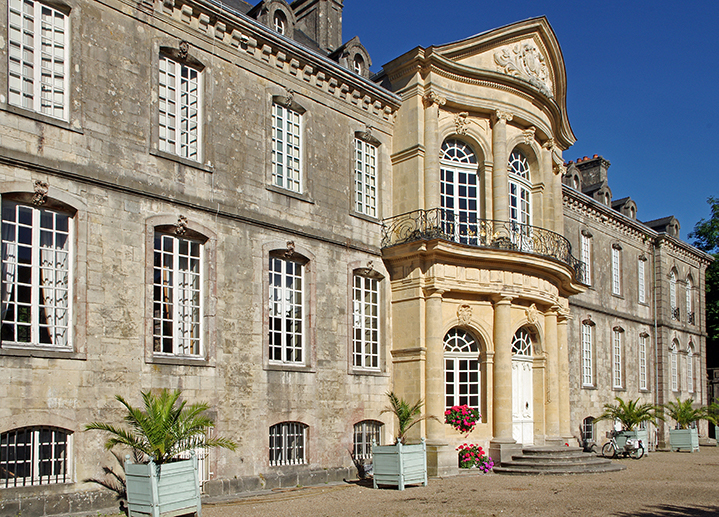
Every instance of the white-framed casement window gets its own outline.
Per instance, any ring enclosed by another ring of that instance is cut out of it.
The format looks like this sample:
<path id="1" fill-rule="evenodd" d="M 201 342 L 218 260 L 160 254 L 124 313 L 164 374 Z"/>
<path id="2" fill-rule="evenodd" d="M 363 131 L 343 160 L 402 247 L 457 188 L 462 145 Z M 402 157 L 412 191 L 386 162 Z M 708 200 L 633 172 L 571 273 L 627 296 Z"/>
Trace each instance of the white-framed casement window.
<path id="1" fill-rule="evenodd" d="M 691 277 L 687 277 L 686 284 L 686 290 L 685 294 L 686 298 L 686 306 L 687 322 L 692 325 L 695 324 L 695 316 L 693 308 L 693 282 Z"/>
<path id="2" fill-rule="evenodd" d="M 355 210 L 359 213 L 372 217 L 377 217 L 377 146 L 356 137 L 354 141 L 355 149 Z"/>
<path id="3" fill-rule="evenodd" d="M 373 420 L 367 420 L 356 423 L 353 427 L 353 444 L 354 458 L 357 460 L 372 460 L 372 448 L 373 442 L 377 445 L 382 445 L 381 437 L 384 424 L 382 422 Z"/>
<path id="4" fill-rule="evenodd" d="M 287 25 L 287 20 L 285 14 L 280 10 L 276 10 L 273 17 L 273 22 L 274 30 L 278 33 L 284 35 L 286 31 Z"/>
<path id="5" fill-rule="evenodd" d="M 68 120 L 69 90 L 69 15 L 35 0 L 8 0 L 8 100 L 9 104 L 59 119 Z"/>
<path id="6" fill-rule="evenodd" d="M 623 348 L 622 339 L 623 329 L 616 327 L 613 329 L 612 364 L 612 387 L 616 389 L 623 388 Z"/>
<path id="7" fill-rule="evenodd" d="M 592 285 L 592 264 L 591 260 L 592 244 L 592 238 L 590 234 L 584 231 L 580 235 L 581 247 L 580 245 L 581 255 L 581 260 L 585 265 L 585 281 L 587 285 Z"/>
<path id="8" fill-rule="evenodd" d="M 299 193 L 303 192 L 302 165 L 302 113 L 273 101 L 272 108 L 272 185 Z"/>
<path id="9" fill-rule="evenodd" d="M 444 336 L 445 384 L 445 410 L 457 405 L 467 405 L 472 408 L 481 409 L 481 385 L 480 352 L 479 346 L 475 338 L 464 329 L 453 328 Z"/>
<path id="10" fill-rule="evenodd" d="M 59 211 L 2 200 L 2 342 L 9 345 L 50 347 L 56 349 L 68 349 L 71 345 L 72 263 L 73 217 Z"/>
<path id="11" fill-rule="evenodd" d="M 621 274 L 621 248 L 617 245 L 613 245 L 611 249 L 611 256 L 612 278 L 612 294 L 617 295 L 622 295 Z"/>
<path id="12" fill-rule="evenodd" d="M 164 55 L 159 56 L 159 78 L 158 85 L 159 117 L 158 124 L 159 128 L 158 141 L 159 150 L 191 160 L 200 161 L 201 123 L 201 71 L 196 68 L 170 58 Z"/>
<path id="13" fill-rule="evenodd" d="M 306 446 L 308 439 L 308 426 L 300 422 L 284 422 L 271 426 L 269 432 L 269 462 L 270 466 L 292 465 L 304 464 L 307 463 L 307 451 Z"/>
<path id="14" fill-rule="evenodd" d="M 678 321 L 680 317 L 679 312 L 677 301 L 677 279 L 676 272 L 672 270 L 669 275 L 669 285 L 670 305 L 671 319 Z"/>
<path id="15" fill-rule="evenodd" d="M 648 334 L 641 334 L 639 337 L 639 390 L 648 390 L 648 380 L 647 357 L 647 350 Z"/>
<path id="16" fill-rule="evenodd" d="M 582 323 L 581 329 L 582 359 L 582 386 L 587 387 L 594 387 L 593 350 L 593 323 L 586 321 Z"/>
<path id="17" fill-rule="evenodd" d="M 280 364 L 305 365 L 305 320 L 306 314 L 304 264 L 287 258 L 281 255 L 271 255 L 269 261 L 269 363 Z"/>
<path id="18" fill-rule="evenodd" d="M 63 429 L 51 427 L 27 427 L 13 430 L 0 434 L 0 488 L 8 488 L 26 486 L 55 484 L 72 482 L 72 432 Z"/>
<path id="19" fill-rule="evenodd" d="M 442 145 L 440 159 L 440 196 L 443 231 L 455 241 L 465 244 L 477 244 L 479 239 L 480 209 L 480 179 L 476 154 L 468 144 L 455 139 L 446 139 Z"/>
<path id="20" fill-rule="evenodd" d="M 638 299 L 639 303 L 646 303 L 646 270 L 645 272 L 646 259 L 643 257 L 639 257 L 637 264 L 638 264 Z"/>
<path id="21" fill-rule="evenodd" d="M 687 385 L 687 391 L 690 393 L 694 393 L 694 348 L 691 342 L 687 348 L 687 361 L 686 365 Z"/>
<path id="22" fill-rule="evenodd" d="M 510 154 L 508 162 L 509 184 L 509 218 L 511 222 L 529 226 L 531 222 L 531 182 L 529 161 L 520 150 L 516 149 Z M 528 234 L 529 228 L 522 226 L 520 231 L 524 234 Z"/>
<path id="23" fill-rule="evenodd" d="M 679 384 L 678 361 L 678 344 L 675 340 L 672 344 L 669 351 L 670 359 L 670 367 L 671 387 L 672 391 L 676 392 L 679 391 Z"/>
<path id="24" fill-rule="evenodd" d="M 357 368 L 379 370 L 379 282 L 377 278 L 356 274 L 353 277 L 353 366 Z"/>
<path id="25" fill-rule="evenodd" d="M 154 242 L 153 297 L 153 350 L 155 354 L 164 354 L 176 356 L 203 356 L 202 329 L 204 272 L 203 243 L 171 234 L 155 232 Z"/>

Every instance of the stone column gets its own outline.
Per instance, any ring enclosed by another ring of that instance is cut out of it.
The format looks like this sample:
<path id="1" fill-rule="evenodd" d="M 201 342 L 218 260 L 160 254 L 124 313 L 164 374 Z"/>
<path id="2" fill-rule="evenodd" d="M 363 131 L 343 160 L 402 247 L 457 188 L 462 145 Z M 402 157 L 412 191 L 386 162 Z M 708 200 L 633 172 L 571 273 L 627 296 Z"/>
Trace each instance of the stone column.
<path id="1" fill-rule="evenodd" d="M 511 313 L 512 296 L 501 296 L 494 302 L 494 333 L 493 398 L 491 402 L 493 417 L 494 435 L 490 443 L 490 455 L 495 462 L 502 463 L 511 460 L 512 454 L 520 454 L 521 448 L 512 437 L 512 359 L 511 342 L 512 336 Z"/>
<path id="2" fill-rule="evenodd" d="M 569 315 L 569 310 L 565 308 L 559 308 L 558 313 L 557 333 L 558 353 L 558 364 L 559 412 L 560 434 L 564 443 L 568 443 L 571 445 L 579 445 L 571 432 L 571 411 L 569 394 L 570 386 L 569 378 L 568 335 L 567 331 Z"/>
<path id="3" fill-rule="evenodd" d="M 545 369 L 545 373 L 547 377 L 547 390 L 545 404 L 545 441 L 550 444 L 557 444 L 561 441 L 559 425 L 559 404 L 558 363 L 557 328 L 557 318 L 556 307 L 552 307 L 544 316 L 545 335 L 544 338 L 544 349 L 547 359 Z"/>
<path id="4" fill-rule="evenodd" d="M 508 189 L 507 168 L 508 154 L 506 138 L 506 126 L 507 122 L 512 120 L 512 114 L 498 109 L 493 117 L 493 130 L 492 134 L 493 158 L 492 183 L 493 195 L 493 214 L 492 218 L 499 221 L 509 221 L 508 196 Z"/>
<path id="5" fill-rule="evenodd" d="M 431 418 L 427 420 L 427 461 L 428 475 L 433 477 L 457 474 L 457 454 L 449 447 L 445 437 L 445 429 L 443 421 L 444 407 L 444 366 L 442 300 L 443 290 L 425 289 L 426 345 L 425 384 L 426 389 L 425 400 L 425 414 L 436 417 L 438 421 Z"/>
<path id="6" fill-rule="evenodd" d="M 424 145 L 425 149 L 424 164 L 424 209 L 427 210 L 440 207 L 440 168 L 439 159 L 440 145 L 438 141 L 439 129 L 438 125 L 439 111 L 439 107 L 445 104 L 446 100 L 433 92 L 429 92 L 423 97 L 424 111 Z"/>
<path id="7" fill-rule="evenodd" d="M 555 207 L 562 207 L 561 196 L 558 200 L 556 197 L 555 179 L 553 171 L 553 162 L 552 157 L 554 142 L 551 138 L 542 145 L 543 150 L 541 156 L 542 181 L 545 182 L 545 191 L 543 197 L 543 219 L 541 223 L 537 225 L 550 230 L 555 231 Z"/>

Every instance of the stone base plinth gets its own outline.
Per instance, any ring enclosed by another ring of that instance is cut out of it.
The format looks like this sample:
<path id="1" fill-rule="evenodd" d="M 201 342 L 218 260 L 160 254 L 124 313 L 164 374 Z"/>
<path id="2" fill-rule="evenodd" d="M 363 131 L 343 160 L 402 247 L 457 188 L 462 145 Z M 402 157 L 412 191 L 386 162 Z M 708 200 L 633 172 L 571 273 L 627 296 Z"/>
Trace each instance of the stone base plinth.
<path id="1" fill-rule="evenodd" d="M 501 465 L 506 462 L 511 461 L 513 455 L 520 455 L 522 452 L 522 445 L 517 443 L 514 441 L 507 441 L 491 440 L 489 448 L 489 455 L 493 460 L 496 465 Z"/>
<path id="2" fill-rule="evenodd" d="M 441 477 L 454 476 L 458 475 L 458 455 L 457 451 L 446 443 L 433 443 L 427 442 L 427 471 L 429 477 Z"/>

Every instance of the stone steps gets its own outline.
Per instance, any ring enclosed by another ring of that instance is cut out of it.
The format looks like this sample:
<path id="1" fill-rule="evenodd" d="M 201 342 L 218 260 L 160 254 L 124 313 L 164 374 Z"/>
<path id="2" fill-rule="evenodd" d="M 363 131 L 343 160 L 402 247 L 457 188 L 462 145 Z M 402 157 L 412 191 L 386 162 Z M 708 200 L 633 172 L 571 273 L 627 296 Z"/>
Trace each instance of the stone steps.
<path id="1" fill-rule="evenodd" d="M 513 475 L 548 475 L 571 474 L 584 474 L 623 471 L 626 467 L 591 453 L 585 453 L 580 447 L 568 447 L 534 446 L 523 448 L 522 454 L 513 456 L 511 461 L 505 462 L 500 466 L 494 468 L 493 471 L 498 474 Z"/>

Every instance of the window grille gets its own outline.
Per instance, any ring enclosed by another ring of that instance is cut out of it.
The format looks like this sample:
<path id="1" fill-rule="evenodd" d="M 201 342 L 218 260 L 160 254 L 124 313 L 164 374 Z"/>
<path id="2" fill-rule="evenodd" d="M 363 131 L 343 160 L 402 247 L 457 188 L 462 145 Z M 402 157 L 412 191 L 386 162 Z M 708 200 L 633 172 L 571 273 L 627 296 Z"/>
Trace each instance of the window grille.
<path id="1" fill-rule="evenodd" d="M 512 347 L 512 351 L 513 355 L 519 356 L 532 357 L 532 344 L 531 337 L 529 333 L 526 329 L 522 328 L 515 333 L 513 338 Z"/>
<path id="2" fill-rule="evenodd" d="M 70 454 L 71 448 L 71 434 L 64 430 L 50 427 L 33 427 L 17 429 L 0 434 L 0 488 L 66 483 L 71 482 Z"/>
<path id="3" fill-rule="evenodd" d="M 159 149 L 188 159 L 199 161 L 200 123 L 200 72 L 182 63 L 176 62 L 165 56 L 160 56 L 159 63 Z"/>
<path id="4" fill-rule="evenodd" d="M 304 464 L 307 463 L 306 453 L 307 433 L 308 426 L 299 422 L 284 422 L 275 425 L 270 428 L 269 445 L 269 461 L 271 466 Z"/>
<path id="5" fill-rule="evenodd" d="M 355 180 L 356 210 L 360 213 L 372 217 L 377 217 L 377 147 L 360 139 L 355 139 Z"/>
<path id="6" fill-rule="evenodd" d="M 304 338 L 305 313 L 304 290 L 304 267 L 301 263 L 275 256 L 271 256 L 269 260 L 269 361 L 277 363 L 304 364 Z"/>
<path id="7" fill-rule="evenodd" d="M 45 346 L 63 348 L 70 346 L 71 318 L 71 259 L 72 225 L 70 216 L 56 211 L 28 206 L 12 202 L 2 201 L 2 341 L 9 344 Z"/>
<path id="8" fill-rule="evenodd" d="M 355 367 L 373 369 L 379 369 L 379 283 L 377 279 L 354 274 L 353 299 L 353 363 Z"/>
<path id="9" fill-rule="evenodd" d="M 480 409 L 481 381 L 481 376 L 479 356 L 480 351 L 477 342 L 473 336 L 463 329 L 453 328 L 445 335 L 444 342 L 445 376 L 445 410 L 457 405 L 467 405 L 472 408 Z"/>
<path id="10" fill-rule="evenodd" d="M 301 133 L 302 129 L 301 124 L 302 118 L 301 114 L 274 102 L 272 109 L 272 181 L 273 185 L 298 193 L 302 193 L 302 176 L 301 153 L 302 138 Z"/>
<path id="11" fill-rule="evenodd" d="M 381 436 L 382 430 L 384 424 L 378 421 L 368 420 L 354 424 L 354 432 L 353 447 L 355 459 L 360 460 L 372 460 L 372 445 L 374 441 L 378 446 L 382 444 Z"/>

